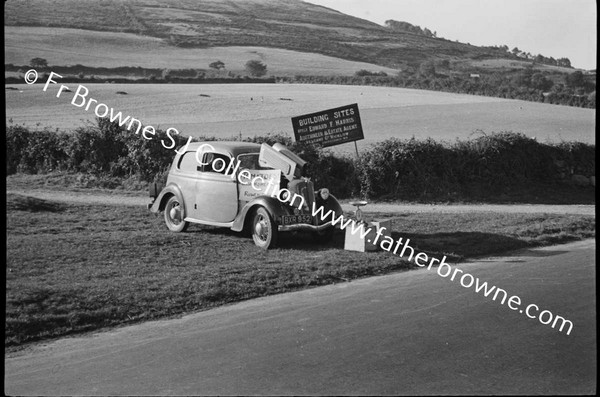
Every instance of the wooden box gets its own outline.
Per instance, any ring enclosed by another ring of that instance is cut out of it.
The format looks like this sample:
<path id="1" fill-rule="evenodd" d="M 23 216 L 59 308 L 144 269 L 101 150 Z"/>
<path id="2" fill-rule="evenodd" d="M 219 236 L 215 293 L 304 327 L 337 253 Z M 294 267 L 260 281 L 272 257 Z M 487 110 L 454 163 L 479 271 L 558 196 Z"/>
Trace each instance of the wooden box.
<path id="1" fill-rule="evenodd" d="M 391 220 L 385 219 L 387 220 L 379 220 L 371 222 L 363 226 L 365 230 L 369 228 L 371 229 L 364 239 L 360 237 L 360 232 L 358 231 L 354 234 L 351 233 L 352 229 L 351 225 L 345 228 L 345 234 L 344 249 L 352 251 L 365 252 L 376 251 L 382 248 L 379 246 L 384 239 L 384 235 L 391 237 Z M 374 243 L 377 238 L 377 231 L 381 228 L 385 228 L 381 233 L 375 245 Z"/>

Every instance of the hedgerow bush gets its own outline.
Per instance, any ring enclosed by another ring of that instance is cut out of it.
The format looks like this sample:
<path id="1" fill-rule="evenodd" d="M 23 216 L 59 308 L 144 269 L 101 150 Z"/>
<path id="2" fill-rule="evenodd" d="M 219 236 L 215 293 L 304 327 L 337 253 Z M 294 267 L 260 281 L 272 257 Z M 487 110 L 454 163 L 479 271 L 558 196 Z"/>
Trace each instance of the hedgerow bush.
<path id="1" fill-rule="evenodd" d="M 69 138 L 67 134 L 44 129 L 39 131 L 31 131 L 21 126 L 15 126 L 7 129 L 6 140 L 7 149 L 6 154 L 7 167 L 6 170 L 7 175 L 18 172 L 29 173 L 47 172 L 54 170 L 66 169 L 68 161 L 68 154 L 65 150 L 69 143 Z"/>
<path id="2" fill-rule="evenodd" d="M 541 143 L 520 133 L 500 132 L 451 143 L 440 143 L 431 139 L 423 140 L 412 139 L 408 140 L 390 139 L 376 144 L 362 155 L 356 164 L 361 196 L 380 199 L 435 200 L 450 200 L 467 197 L 476 189 L 488 195 L 501 194 L 530 184 L 555 183 L 563 168 L 569 171 L 566 176 L 575 173 L 594 176 L 595 156 L 595 146 L 578 142 L 565 142 L 554 145 Z"/>
<path id="3" fill-rule="evenodd" d="M 429 139 L 422 141 L 414 139 L 406 140 L 401 140 L 393 138 L 376 144 L 362 155 L 358 161 L 357 170 L 361 196 L 368 198 L 378 198 L 389 199 L 397 197 L 409 198 L 418 197 L 425 198 L 436 197 L 449 191 L 454 178 L 452 170 L 448 169 L 448 165 L 452 158 L 452 154 L 441 144 Z"/>
<path id="4" fill-rule="evenodd" d="M 317 187 L 327 187 L 339 198 L 356 197 L 387 200 L 449 201 L 470 199 L 477 195 L 489 197 L 544 183 L 560 184 L 568 188 L 571 174 L 595 175 L 595 146 L 579 142 L 541 143 L 520 133 L 501 132 L 481 135 L 471 139 L 452 142 L 438 142 L 431 139 L 421 140 L 414 139 L 402 140 L 393 138 L 378 143 L 363 151 L 360 157 L 335 155 L 329 150 L 292 141 L 290 136 L 283 134 L 270 134 L 242 139 L 248 142 L 273 144 L 277 142 L 282 143 L 308 162 L 307 176 L 311 177 Z M 98 119 L 96 124 L 79 128 L 73 133 L 46 130 L 30 130 L 22 126 L 7 126 L 6 141 L 7 147 L 6 174 L 23 173 L 45 173 L 58 170 L 79 173 L 83 185 L 116 186 L 122 180 L 121 186 L 139 187 L 149 182 L 164 182 L 175 154 L 174 150 L 164 148 L 172 143 L 165 131 L 159 130 L 149 139 L 105 119 Z M 186 144 L 188 137 L 172 134 L 176 149 Z M 192 140 L 215 140 L 215 138 L 200 137 Z"/>
<path id="5" fill-rule="evenodd" d="M 164 149 L 172 144 L 165 131 L 157 130 L 150 140 L 143 138 L 141 131 L 136 134 L 134 128 L 127 130 L 126 126 L 121 126 L 106 119 L 99 118 L 96 125 L 88 125 L 77 129 L 72 134 L 50 131 L 46 129 L 33 131 L 21 126 L 7 126 L 6 140 L 7 146 L 7 176 L 16 172 L 33 173 L 45 173 L 56 170 L 60 170 L 92 174 L 97 176 L 124 177 L 136 176 L 145 181 L 152 181 L 156 175 L 166 170 L 172 161 L 175 154 L 173 150 Z M 183 146 L 189 138 L 171 133 L 176 148 Z"/>

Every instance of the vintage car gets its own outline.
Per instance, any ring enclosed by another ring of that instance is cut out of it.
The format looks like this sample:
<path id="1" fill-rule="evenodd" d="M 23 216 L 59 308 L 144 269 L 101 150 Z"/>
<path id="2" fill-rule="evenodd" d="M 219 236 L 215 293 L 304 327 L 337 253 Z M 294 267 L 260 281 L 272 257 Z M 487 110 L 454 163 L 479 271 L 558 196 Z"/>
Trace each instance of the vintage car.
<path id="1" fill-rule="evenodd" d="M 322 220 L 320 215 L 313 216 L 313 202 L 316 209 L 322 206 L 325 214 L 330 210 L 337 216 L 342 214 L 341 206 L 327 188 L 314 189 L 313 182 L 304 176 L 307 163 L 284 146 L 277 143 L 273 145 L 238 142 L 215 141 L 190 143 L 187 147 L 178 151 L 171 166 L 164 188 L 155 184 L 150 187 L 151 202 L 148 207 L 152 213 L 164 212 L 164 220 L 170 231 L 183 232 L 190 223 L 226 227 L 238 232 L 246 231 L 250 232 L 256 245 L 266 250 L 276 245 L 279 232 L 294 231 L 310 231 L 318 242 L 329 241 L 334 229 L 330 220 Z"/>

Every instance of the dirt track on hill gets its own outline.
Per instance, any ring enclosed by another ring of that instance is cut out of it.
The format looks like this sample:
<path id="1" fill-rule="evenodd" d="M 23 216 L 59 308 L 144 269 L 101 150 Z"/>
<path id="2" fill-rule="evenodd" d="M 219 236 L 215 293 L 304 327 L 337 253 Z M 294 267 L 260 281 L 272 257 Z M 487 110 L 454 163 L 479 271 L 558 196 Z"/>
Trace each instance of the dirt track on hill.
<path id="1" fill-rule="evenodd" d="M 595 216 L 595 205 L 558 205 L 536 204 L 460 204 L 452 205 L 440 204 L 372 203 L 362 208 L 365 213 L 422 213 L 426 212 L 449 213 L 482 212 L 528 213 L 577 214 Z M 19 189 L 9 189 L 6 194 L 20 194 L 46 200 L 80 204 L 93 204 L 139 206 L 145 206 L 150 202 L 150 198 L 141 193 L 121 192 L 116 191 L 111 193 L 95 191 L 88 192 L 82 191 L 66 191 L 37 189 L 33 190 Z M 343 211 L 353 211 L 355 207 L 346 203 L 342 203 Z"/>

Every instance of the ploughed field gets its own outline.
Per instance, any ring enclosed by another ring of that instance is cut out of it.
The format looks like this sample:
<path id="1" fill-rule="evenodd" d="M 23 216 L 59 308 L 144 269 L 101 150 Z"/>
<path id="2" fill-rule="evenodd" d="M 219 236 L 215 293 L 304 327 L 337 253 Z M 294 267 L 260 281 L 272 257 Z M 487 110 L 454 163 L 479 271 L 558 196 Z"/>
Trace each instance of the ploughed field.
<path id="1" fill-rule="evenodd" d="M 506 131 L 521 132 L 540 141 L 568 141 L 595 142 L 595 110 L 514 100 L 432 91 L 385 87 L 284 84 L 82 84 L 90 91 L 85 98 L 76 95 L 79 83 L 66 84 L 72 92 L 63 92 L 56 98 L 61 80 L 55 77 L 59 84 L 51 85 L 45 93 L 42 84 L 6 86 L 6 113 L 8 123 L 72 130 L 85 125 L 85 120 L 94 120 L 94 108 L 101 103 L 126 117 L 134 117 L 144 124 L 163 129 L 176 128 L 182 135 L 227 137 L 263 135 L 267 133 L 280 133 L 293 134 L 291 117 L 355 103 L 359 106 L 365 138 L 358 143 L 360 147 L 392 137 L 406 139 L 411 137 L 443 140 L 466 139 L 474 134 Z M 339 151 L 353 151 L 355 147 L 350 143 L 335 148 Z M 85 111 L 91 97 L 97 101 L 92 103 Z M 80 108 L 71 103 L 74 98 Z M 101 115 L 105 108 L 98 109 Z"/>

